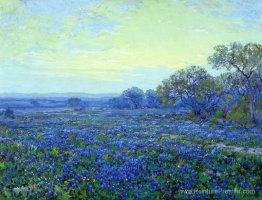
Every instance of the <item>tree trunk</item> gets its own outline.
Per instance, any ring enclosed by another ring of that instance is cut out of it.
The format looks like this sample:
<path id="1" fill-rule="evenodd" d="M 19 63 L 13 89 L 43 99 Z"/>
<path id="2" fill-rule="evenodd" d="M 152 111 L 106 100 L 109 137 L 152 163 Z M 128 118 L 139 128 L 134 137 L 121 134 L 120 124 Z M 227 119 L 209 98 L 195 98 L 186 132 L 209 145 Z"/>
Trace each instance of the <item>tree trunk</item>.
<path id="1" fill-rule="evenodd" d="M 254 105 L 254 99 L 251 94 L 250 96 L 249 109 L 251 117 L 251 119 L 253 123 L 256 123 L 256 119 Z"/>
<path id="2" fill-rule="evenodd" d="M 248 81 L 248 86 L 250 99 L 248 100 L 250 100 L 249 105 L 249 109 L 251 117 L 251 121 L 254 123 L 256 123 L 255 111 L 254 107 L 255 97 L 254 99 L 255 95 L 250 81 L 250 79 L 246 80 Z"/>

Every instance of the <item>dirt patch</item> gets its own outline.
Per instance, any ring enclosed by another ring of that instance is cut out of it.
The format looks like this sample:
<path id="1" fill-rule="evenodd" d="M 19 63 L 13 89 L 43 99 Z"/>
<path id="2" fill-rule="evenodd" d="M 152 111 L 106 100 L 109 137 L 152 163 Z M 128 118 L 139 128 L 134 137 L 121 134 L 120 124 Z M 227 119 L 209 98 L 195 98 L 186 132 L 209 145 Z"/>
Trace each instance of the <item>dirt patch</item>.
<path id="1" fill-rule="evenodd" d="M 174 139 L 179 137 L 180 135 L 164 134 L 160 135 L 163 137 L 161 138 L 169 138 Z"/>
<path id="2" fill-rule="evenodd" d="M 262 148 L 259 147 L 255 148 L 244 147 L 232 146 L 228 146 L 222 143 L 220 143 L 216 144 L 210 146 L 217 147 L 228 150 L 235 152 L 247 153 L 257 155 L 262 155 Z"/>

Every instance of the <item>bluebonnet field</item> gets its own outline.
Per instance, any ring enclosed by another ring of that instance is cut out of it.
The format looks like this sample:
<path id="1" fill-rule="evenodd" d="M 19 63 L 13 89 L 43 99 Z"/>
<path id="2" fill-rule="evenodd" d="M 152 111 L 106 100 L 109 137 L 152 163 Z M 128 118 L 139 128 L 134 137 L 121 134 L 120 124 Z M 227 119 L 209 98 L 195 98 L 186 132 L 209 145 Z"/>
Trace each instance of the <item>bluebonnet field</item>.
<path id="1" fill-rule="evenodd" d="M 209 74 L 204 68 L 193 66 L 177 71 L 154 90 L 144 91 L 136 87 L 128 88 L 119 97 L 98 101 L 83 100 L 79 98 L 44 100 L 18 100 L 4 99 L 11 108 L 3 109 L 0 128 L 0 199 L 146 199 L 262 199 L 262 180 L 262 133 L 261 129 L 262 115 L 262 86 L 262 45 L 232 43 L 227 47 L 222 45 L 215 47 L 215 53 L 209 58 L 209 62 L 217 69 L 225 68 L 228 72 L 216 77 Z"/>
<path id="2" fill-rule="evenodd" d="M 206 122 L 192 121 L 180 115 L 172 115 L 165 111 L 156 109 L 144 110 L 126 110 L 92 109 L 85 111 L 62 111 L 30 113 L 17 115 L 15 119 L 8 121 L 8 126 L 1 126 L 0 153 L 0 195 L 1 199 L 135 199 L 156 199 L 197 198 L 232 199 L 245 197 L 253 199 L 261 197 L 261 156 L 262 140 L 261 129 L 256 126 L 245 128 L 235 126 Z M 247 194 L 230 192 L 226 193 L 219 192 L 211 194 L 203 193 L 183 194 L 180 190 L 188 190 L 197 189 L 201 191 L 207 189 L 213 190 L 232 190 L 237 189 L 242 191 L 249 190 L 253 192 Z M 230 146 L 244 147 L 238 151 L 220 146 L 221 143 Z"/>

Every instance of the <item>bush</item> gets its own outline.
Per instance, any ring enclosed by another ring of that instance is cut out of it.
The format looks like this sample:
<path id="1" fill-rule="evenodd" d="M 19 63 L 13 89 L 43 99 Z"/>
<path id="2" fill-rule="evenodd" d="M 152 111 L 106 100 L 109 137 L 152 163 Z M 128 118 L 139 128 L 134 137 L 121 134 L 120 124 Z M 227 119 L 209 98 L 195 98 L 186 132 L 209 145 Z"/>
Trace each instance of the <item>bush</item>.
<path id="1" fill-rule="evenodd" d="M 213 116 L 210 121 L 214 124 L 218 124 L 219 122 L 223 122 L 223 118 L 224 120 L 227 116 L 227 111 L 225 110 L 219 109 L 217 110 L 216 110 Z"/>
<path id="2" fill-rule="evenodd" d="M 55 147 L 54 146 L 50 153 L 51 156 L 55 158 L 59 157 L 60 153 L 59 149 L 58 149 Z"/>
<path id="3" fill-rule="evenodd" d="M 192 110 L 187 116 L 186 114 L 186 119 L 190 120 L 194 122 L 196 122 L 200 120 L 200 119 Z"/>
<path id="4" fill-rule="evenodd" d="M 221 110 L 217 110 L 214 115 L 214 117 L 219 118 L 223 118 L 224 116 L 224 112 Z"/>
<path id="5" fill-rule="evenodd" d="M 219 120 L 218 122 L 218 117 L 214 116 L 213 116 L 211 120 L 212 123 L 214 124 L 218 124 Z"/>
<path id="6" fill-rule="evenodd" d="M 240 104 L 236 103 L 233 105 L 233 109 L 227 113 L 227 118 L 238 123 L 242 125 L 246 125 L 250 123 L 251 121 L 251 115 L 250 115 L 248 103 L 246 99 L 242 97 L 241 99 L 241 103 Z"/>

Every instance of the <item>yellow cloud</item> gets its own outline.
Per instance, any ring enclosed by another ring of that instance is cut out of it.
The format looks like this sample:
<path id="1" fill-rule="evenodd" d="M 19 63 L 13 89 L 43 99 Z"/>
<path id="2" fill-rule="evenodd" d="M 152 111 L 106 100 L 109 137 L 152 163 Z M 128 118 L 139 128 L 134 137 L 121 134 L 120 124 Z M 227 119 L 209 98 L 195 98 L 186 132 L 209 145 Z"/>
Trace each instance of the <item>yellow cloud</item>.
<path id="1" fill-rule="evenodd" d="M 80 18 L 74 15 L 66 17 L 60 21 L 61 29 L 55 31 L 47 32 L 46 29 L 50 28 L 53 24 L 53 19 L 46 15 L 32 16 L 26 13 L 21 3 L 16 9 L 16 13 L 9 14 L 15 16 L 19 22 L 19 24 L 8 23 L 0 28 L 1 45 L 0 48 L 0 61 L 5 59 L 14 60 L 22 65 L 25 70 L 34 68 L 37 70 L 41 70 L 52 73 L 73 74 L 76 76 L 81 76 L 92 77 L 96 76 L 100 79 L 111 78 L 117 78 L 123 71 L 143 66 L 159 68 L 164 66 L 176 69 L 192 64 L 201 65 L 206 65 L 206 58 L 211 54 L 213 46 L 220 44 L 229 43 L 236 40 L 242 42 L 262 42 L 262 37 L 261 33 L 255 30 L 242 29 L 237 26 L 242 21 L 218 18 L 200 13 L 196 10 L 185 6 L 182 2 L 169 0 L 165 1 L 151 0 L 146 0 L 139 4 L 139 8 L 128 11 L 122 9 L 118 6 L 122 1 L 107 1 L 94 7 L 88 15 L 91 18 Z M 96 35 L 92 35 L 91 30 L 85 29 L 79 30 L 76 34 L 72 34 L 76 24 L 89 25 L 96 16 L 101 16 L 107 20 L 116 22 L 120 26 L 112 32 L 104 31 Z M 2 7 L 11 12 L 14 5 L 17 5 L 17 1 L 3 1 Z M 85 47 L 90 47 L 91 50 L 81 49 L 77 51 L 70 48 L 70 45 Z M 34 48 L 39 45 L 39 49 Z"/>

